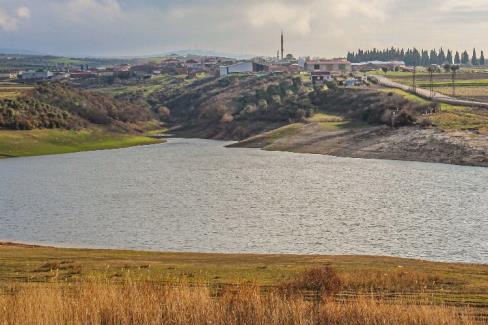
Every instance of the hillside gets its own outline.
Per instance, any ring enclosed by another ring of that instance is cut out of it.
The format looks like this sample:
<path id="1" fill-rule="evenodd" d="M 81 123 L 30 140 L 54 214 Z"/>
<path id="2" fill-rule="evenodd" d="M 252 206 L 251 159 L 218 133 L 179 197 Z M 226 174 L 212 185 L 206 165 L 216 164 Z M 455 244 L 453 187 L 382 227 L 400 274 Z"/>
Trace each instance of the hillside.
<path id="1" fill-rule="evenodd" d="M 273 75 L 242 75 L 225 78 L 209 77 L 190 79 L 160 77 L 158 83 L 153 80 L 144 85 L 121 88 L 114 87 L 100 90 L 112 94 L 116 98 L 136 103 L 147 103 L 153 111 L 166 112 L 168 124 L 172 126 L 172 131 L 181 136 L 231 140 L 241 140 L 292 123 L 300 122 L 305 123 L 316 114 L 326 110 L 350 120 L 373 124 L 393 124 L 399 126 L 414 124 L 415 115 L 434 109 L 427 104 L 416 103 L 395 94 L 387 94 L 375 91 L 365 91 L 359 96 L 337 89 L 329 91 L 312 88 L 307 79 L 300 75 Z M 347 111 L 344 110 L 343 104 L 350 105 Z M 337 101 L 340 107 L 333 107 Z"/>
<path id="2" fill-rule="evenodd" d="M 273 150 L 333 155 L 347 157 L 418 161 L 480 166 L 488 166 L 488 112 L 483 109 L 459 107 L 435 104 L 400 91 L 390 91 L 385 89 L 382 96 L 378 91 L 352 90 L 332 91 L 322 99 L 319 113 L 301 123 L 297 123 L 250 138 L 234 145 L 236 147 L 255 147 Z M 396 121 L 393 128 L 388 123 L 394 112 Z"/>
<path id="3" fill-rule="evenodd" d="M 159 121 L 158 114 L 152 112 L 147 105 L 137 105 L 126 101 L 118 100 L 106 95 L 76 89 L 61 84 L 54 83 L 37 85 L 34 89 L 23 90 L 16 96 L 0 99 L 0 156 L 18 156 L 70 152 L 123 147 L 133 145 L 159 142 L 150 138 L 141 137 L 147 128 L 159 128 Z"/>

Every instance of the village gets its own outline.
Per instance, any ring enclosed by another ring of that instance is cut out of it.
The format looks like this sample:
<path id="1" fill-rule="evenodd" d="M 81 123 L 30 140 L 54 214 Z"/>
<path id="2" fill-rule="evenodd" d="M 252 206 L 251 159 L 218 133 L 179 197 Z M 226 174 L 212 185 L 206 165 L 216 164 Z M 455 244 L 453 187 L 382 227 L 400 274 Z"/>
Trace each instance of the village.
<path id="1" fill-rule="evenodd" d="M 349 62 L 346 58 L 335 58 L 329 59 L 318 57 L 296 57 L 292 54 L 285 54 L 284 37 L 282 32 L 281 37 L 281 48 L 277 52 L 276 57 L 256 57 L 244 60 L 226 57 L 193 55 L 192 54 L 182 55 L 173 54 L 157 58 L 131 60 L 130 62 L 113 65 L 97 65 L 91 66 L 87 64 L 59 63 L 38 67 L 34 69 L 24 69 L 17 67 L 10 67 L 0 66 L 0 81 L 18 82 L 27 84 L 50 81 L 67 82 L 76 85 L 84 85 L 105 83 L 116 84 L 134 84 L 163 74 L 174 75 L 186 75 L 189 79 L 202 74 L 219 77 L 235 74 L 300 74 L 305 75 L 313 85 L 322 85 L 329 81 L 337 81 L 339 85 L 350 86 L 358 86 L 368 82 L 362 73 L 377 70 L 386 69 L 390 71 L 409 71 L 404 61 L 373 61 L 354 63 Z M 17 58 L 13 57 L 8 59 L 14 60 Z"/>

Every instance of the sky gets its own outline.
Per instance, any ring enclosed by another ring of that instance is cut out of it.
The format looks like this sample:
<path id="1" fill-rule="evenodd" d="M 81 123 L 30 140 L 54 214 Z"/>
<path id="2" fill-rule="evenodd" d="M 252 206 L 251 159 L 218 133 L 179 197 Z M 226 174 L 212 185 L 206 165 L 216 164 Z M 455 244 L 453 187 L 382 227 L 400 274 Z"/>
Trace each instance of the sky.
<path id="1" fill-rule="evenodd" d="M 130 56 L 158 54 L 176 50 L 199 49 L 227 53 L 274 56 L 280 46 L 279 42 L 281 29 L 285 34 L 285 52 L 300 56 L 338 57 L 358 48 L 410 47 L 425 48 L 451 48 L 457 50 L 488 49 L 488 0 L 269 0 L 4 0 L 0 0 L 0 48 L 10 48 L 31 50 L 48 54 L 75 56 Z"/>

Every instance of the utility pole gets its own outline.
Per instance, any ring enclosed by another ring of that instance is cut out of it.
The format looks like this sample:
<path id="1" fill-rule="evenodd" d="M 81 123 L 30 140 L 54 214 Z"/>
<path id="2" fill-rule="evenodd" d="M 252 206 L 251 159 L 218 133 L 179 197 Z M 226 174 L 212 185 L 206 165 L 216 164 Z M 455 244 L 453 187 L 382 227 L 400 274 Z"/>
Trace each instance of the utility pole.
<path id="1" fill-rule="evenodd" d="M 434 98 L 433 81 L 433 74 L 435 70 L 435 67 L 433 66 L 429 66 L 428 70 L 430 78 L 430 96 L 432 100 Z"/>
<path id="2" fill-rule="evenodd" d="M 452 95 L 454 98 L 456 94 L 455 85 L 456 73 L 460 68 L 460 66 L 458 65 L 451 65 L 452 77 Z"/>
<path id="3" fill-rule="evenodd" d="M 284 58 L 284 38 L 283 29 L 281 32 L 281 60 L 285 59 Z"/>
<path id="4" fill-rule="evenodd" d="M 413 73 L 413 91 L 416 95 L 417 92 L 416 79 L 416 66 L 414 66 Z"/>

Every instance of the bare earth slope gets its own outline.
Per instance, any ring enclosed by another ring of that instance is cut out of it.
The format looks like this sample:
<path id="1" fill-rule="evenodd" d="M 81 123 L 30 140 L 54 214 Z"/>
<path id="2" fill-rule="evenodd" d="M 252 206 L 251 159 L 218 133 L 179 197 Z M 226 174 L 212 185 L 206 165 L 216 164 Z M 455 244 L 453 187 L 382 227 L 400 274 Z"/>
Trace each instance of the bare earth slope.
<path id="1" fill-rule="evenodd" d="M 488 167 L 488 135 L 474 134 L 469 131 L 444 131 L 434 128 L 407 127 L 397 128 L 390 128 L 386 126 L 378 126 L 335 130 L 331 131 L 324 128 L 318 123 L 298 124 L 292 133 L 288 132 L 285 136 L 276 138 L 274 134 L 280 130 L 268 132 L 245 140 L 231 146 L 236 147 L 251 147 L 269 150 L 287 151 L 301 153 L 324 154 L 345 157 L 398 160 L 419 161 L 464 165 L 483 166 Z"/>

